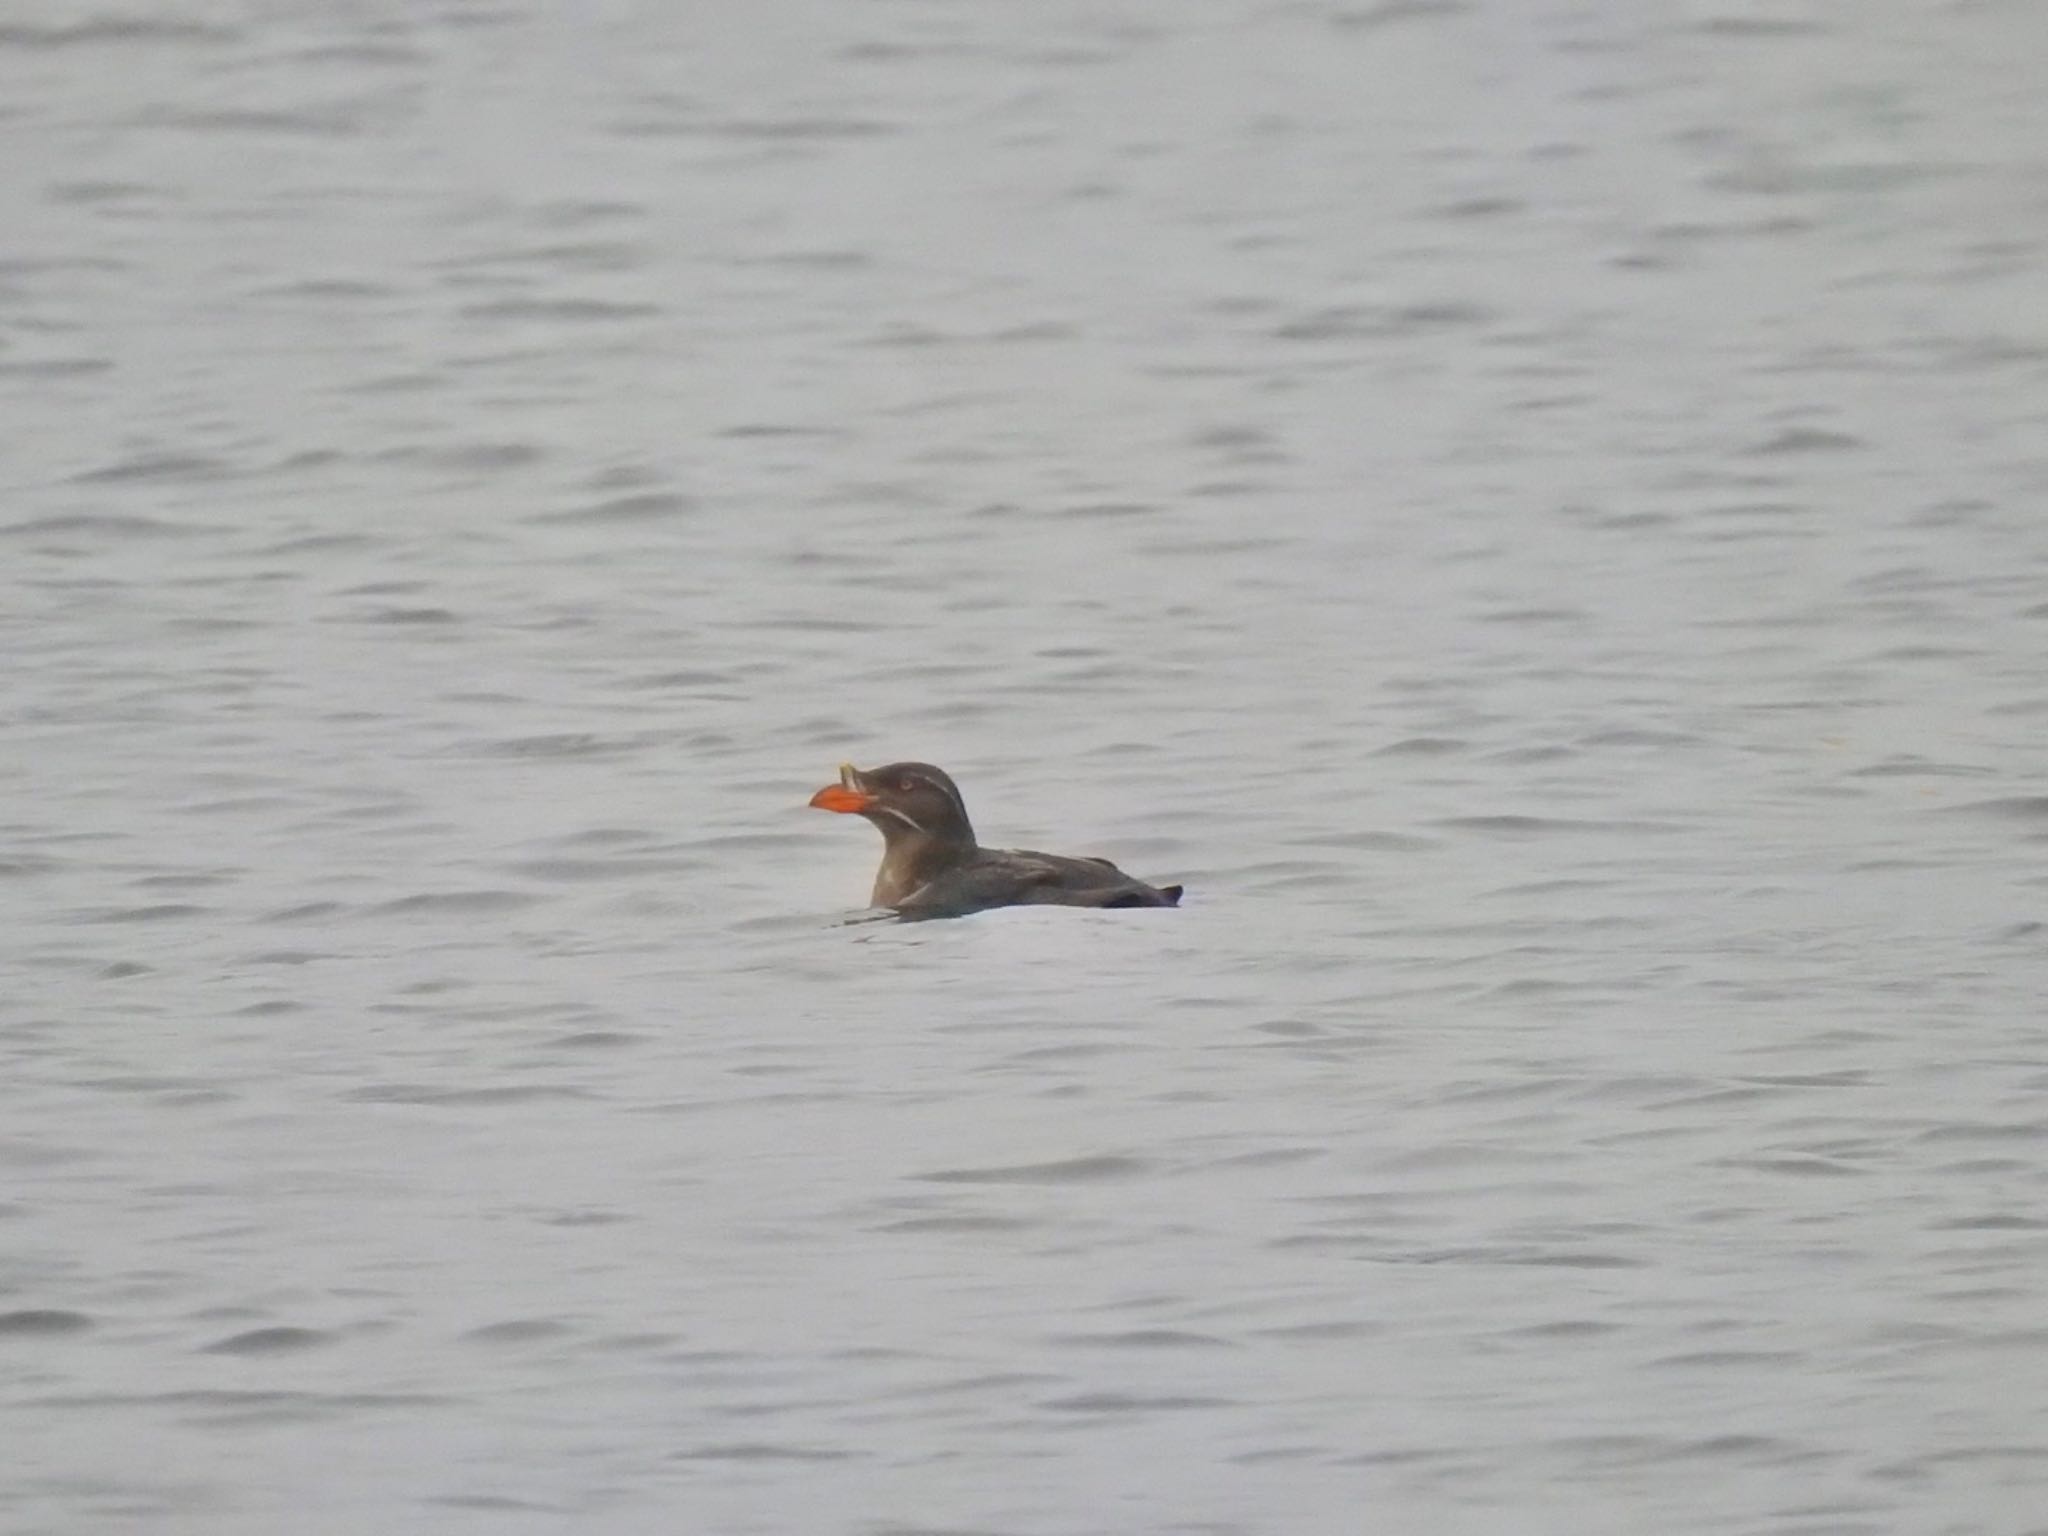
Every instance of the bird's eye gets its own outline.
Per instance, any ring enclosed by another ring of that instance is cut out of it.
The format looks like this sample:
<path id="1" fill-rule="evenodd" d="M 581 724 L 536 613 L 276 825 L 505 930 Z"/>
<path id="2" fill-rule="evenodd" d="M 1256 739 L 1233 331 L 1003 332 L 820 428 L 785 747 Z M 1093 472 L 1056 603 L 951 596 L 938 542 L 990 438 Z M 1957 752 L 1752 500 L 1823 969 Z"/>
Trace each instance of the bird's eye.
<path id="1" fill-rule="evenodd" d="M 915 787 L 915 781 L 907 776 L 899 780 L 897 787 L 900 792 L 907 793 L 912 791 Z"/>

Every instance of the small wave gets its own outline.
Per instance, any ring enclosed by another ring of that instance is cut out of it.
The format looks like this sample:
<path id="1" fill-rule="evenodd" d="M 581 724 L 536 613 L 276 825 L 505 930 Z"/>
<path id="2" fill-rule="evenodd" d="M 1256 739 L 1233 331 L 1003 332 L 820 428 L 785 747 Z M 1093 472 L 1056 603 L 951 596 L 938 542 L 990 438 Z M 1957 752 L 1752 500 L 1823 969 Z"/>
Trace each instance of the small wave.
<path id="1" fill-rule="evenodd" d="M 1430 736 L 1415 736 L 1375 749 L 1369 755 L 1373 757 L 1392 757 L 1407 756 L 1436 757 L 1450 755 L 1467 750 L 1470 744 L 1462 739 Z"/>
<path id="2" fill-rule="evenodd" d="M 1118 1155 L 1099 1155 L 1037 1164 L 946 1170 L 916 1176 L 924 1182 L 992 1184 L 1061 1184 L 1099 1181 L 1132 1177 L 1149 1171 L 1149 1165 L 1140 1159 Z"/>
<path id="3" fill-rule="evenodd" d="M 541 299 L 535 298 L 507 298 L 469 306 L 460 311 L 465 318 L 491 320 L 533 320 L 584 323 L 613 323 L 656 318 L 662 313 L 660 306 L 651 303 L 580 298 Z"/>
<path id="4" fill-rule="evenodd" d="M 331 1342 L 335 1336 L 330 1331 L 291 1326 L 274 1326 L 238 1333 L 203 1347 L 201 1353 L 242 1356 L 263 1356 L 298 1352 Z"/>
<path id="5" fill-rule="evenodd" d="M 644 492 L 611 498 L 588 506 L 534 515 L 525 521 L 537 525 L 568 525 L 634 523 L 659 521 L 696 511 L 698 504 L 694 498 L 675 492 Z"/>
<path id="6" fill-rule="evenodd" d="M 490 1106 L 554 1100 L 588 1099 L 594 1097 L 586 1090 L 572 1086 L 539 1084 L 460 1089 L 440 1088 L 414 1084 L 381 1084 L 354 1090 L 344 1095 L 348 1102 L 425 1105 L 461 1105 Z"/>
<path id="7" fill-rule="evenodd" d="M 516 910 L 534 905 L 539 898 L 519 892 L 489 889 L 467 891 L 420 893 L 384 903 L 368 909 L 374 915 L 482 915 Z"/>
<path id="8" fill-rule="evenodd" d="M 1045 1400 L 1040 1406 L 1059 1412 L 1102 1414 L 1128 1414 L 1226 1407 L 1233 1406 L 1231 1399 L 1192 1395 L 1165 1395 L 1155 1396 L 1103 1391 Z"/>
<path id="9" fill-rule="evenodd" d="M 1752 456 L 1761 457 L 1850 451 L 1866 446 L 1863 440 L 1849 434 L 1822 429 L 1793 427 L 1751 447 L 1747 452 Z"/>
<path id="10" fill-rule="evenodd" d="M 741 1442 L 710 1445 L 674 1453 L 672 1459 L 680 1461 L 789 1462 L 817 1462 L 852 1459 L 853 1452 L 762 1442 Z"/>
<path id="11" fill-rule="evenodd" d="M 898 1233 L 956 1233 L 967 1234 L 1022 1231 L 1039 1224 L 1026 1219 L 991 1215 L 962 1213 L 957 1215 L 941 1215 L 912 1217 L 886 1223 L 874 1229 L 881 1232 Z"/>
<path id="12" fill-rule="evenodd" d="M 1059 1338 L 1061 1344 L 1122 1349 L 1212 1349 L 1233 1347 L 1232 1341 L 1214 1335 L 1174 1329 L 1153 1328 L 1131 1330 L 1119 1333 L 1067 1335 Z"/>
<path id="13" fill-rule="evenodd" d="M 72 23 L 41 26 L 26 24 L 0 25 L 0 46 L 30 50 L 49 50 L 84 45 L 118 43 L 212 44 L 233 41 L 241 35 L 233 28 L 190 21 L 134 16 L 109 15 Z"/>
<path id="14" fill-rule="evenodd" d="M 563 1337 L 575 1331 L 569 1325 L 555 1318 L 526 1318 L 479 1326 L 461 1335 L 463 1342 L 496 1344 L 503 1343 L 522 1343 Z"/>
<path id="15" fill-rule="evenodd" d="M 0 1338 L 67 1336 L 89 1330 L 94 1326 L 93 1320 L 84 1314 L 64 1309 L 21 1309 L 0 1314 Z"/>
<path id="16" fill-rule="evenodd" d="M 219 460 L 203 456 L 172 453 L 156 453 L 133 456 L 74 476 L 73 483 L 98 485 L 137 482 L 172 482 L 212 480 L 222 478 L 228 467 Z"/>
<path id="17" fill-rule="evenodd" d="M 1975 814 L 2011 820 L 2040 821 L 2048 818 L 2048 795 L 1991 798 L 1942 808 L 1949 813 Z"/>
<path id="18" fill-rule="evenodd" d="M 157 538 L 185 536 L 198 530 L 149 517 L 119 514 L 72 513 L 52 515 L 0 526 L 0 537 L 37 537 L 55 535 L 78 535 L 114 538 Z"/>
<path id="19" fill-rule="evenodd" d="M 181 903 L 161 903 L 146 906 L 104 910 L 84 915 L 82 921 L 105 923 L 136 923 L 175 920 L 207 914 L 214 909 L 197 905 Z"/>

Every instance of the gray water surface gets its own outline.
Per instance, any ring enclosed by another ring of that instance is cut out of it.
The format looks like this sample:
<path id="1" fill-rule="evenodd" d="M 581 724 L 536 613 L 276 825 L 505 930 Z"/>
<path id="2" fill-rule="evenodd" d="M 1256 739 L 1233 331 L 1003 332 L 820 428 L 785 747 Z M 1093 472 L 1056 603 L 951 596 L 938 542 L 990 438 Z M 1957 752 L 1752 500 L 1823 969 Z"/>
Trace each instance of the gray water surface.
<path id="1" fill-rule="evenodd" d="M 2048 1530 L 2048 1030 L 2042 1023 L 2048 690 L 2048 12 L 2035 2 L 1395 3 L 308 5 L 17 6 L 0 21 L 0 916 L 0 1529 L 13 1532 L 1203 1533 L 2013 1533 Z M 803 809 L 843 757 L 946 765 L 989 841 L 1099 855 L 1190 891 L 1179 912 L 1010 911 L 947 924 L 848 927 L 880 848 L 866 826 Z"/>

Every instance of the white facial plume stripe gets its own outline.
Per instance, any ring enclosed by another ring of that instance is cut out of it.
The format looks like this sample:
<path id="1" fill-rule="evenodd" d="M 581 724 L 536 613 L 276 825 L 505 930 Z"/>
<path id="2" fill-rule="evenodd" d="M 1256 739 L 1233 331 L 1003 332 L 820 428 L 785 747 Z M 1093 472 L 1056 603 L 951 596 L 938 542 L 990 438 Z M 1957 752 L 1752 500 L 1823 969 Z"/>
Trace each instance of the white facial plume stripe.
<path id="1" fill-rule="evenodd" d="M 930 837 L 929 831 L 900 809 L 889 805 L 876 805 L 874 808 L 877 812 L 891 816 L 900 821 L 921 835 Z"/>

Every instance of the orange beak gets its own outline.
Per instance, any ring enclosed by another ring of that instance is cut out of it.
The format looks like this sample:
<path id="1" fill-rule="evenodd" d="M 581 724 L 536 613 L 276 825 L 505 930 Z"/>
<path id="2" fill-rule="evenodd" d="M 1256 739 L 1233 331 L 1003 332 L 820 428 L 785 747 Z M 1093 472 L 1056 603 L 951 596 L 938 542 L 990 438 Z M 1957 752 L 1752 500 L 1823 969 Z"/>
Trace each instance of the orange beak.
<path id="1" fill-rule="evenodd" d="M 821 789 L 814 794 L 808 803 L 811 807 L 842 813 L 858 813 L 874 803 L 876 797 L 847 787 L 841 784 L 834 784 Z"/>
<path id="2" fill-rule="evenodd" d="M 841 763 L 840 768 L 840 783 L 819 790 L 808 802 L 811 807 L 841 813 L 858 813 L 872 805 L 877 797 L 860 788 L 860 772 L 852 763 Z"/>

